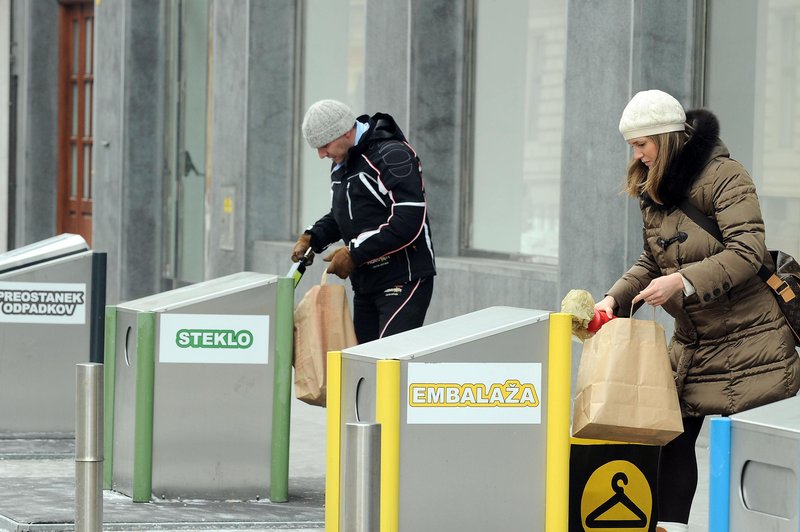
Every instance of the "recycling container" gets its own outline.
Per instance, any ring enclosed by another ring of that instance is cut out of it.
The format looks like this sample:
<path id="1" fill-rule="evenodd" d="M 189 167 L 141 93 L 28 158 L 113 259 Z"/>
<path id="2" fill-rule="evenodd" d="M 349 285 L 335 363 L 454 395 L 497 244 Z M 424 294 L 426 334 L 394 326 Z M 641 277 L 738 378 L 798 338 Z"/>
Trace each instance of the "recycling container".
<path id="1" fill-rule="evenodd" d="M 798 509 L 800 489 L 800 396 L 787 399 L 730 416 L 729 525 L 730 532 L 749 532 L 755 530 L 768 530 L 776 532 L 797 532 L 800 528 Z M 716 439 L 712 439 L 712 454 Z"/>
<path id="2" fill-rule="evenodd" d="M 107 307 L 105 437 L 104 486 L 129 496 L 136 502 L 163 499 L 251 500 L 268 498 L 277 503 L 287 499 L 293 310 L 293 282 L 290 278 L 251 272 L 243 272 Z"/>
<path id="3" fill-rule="evenodd" d="M 343 531 L 341 519 L 349 496 L 341 470 L 348 454 L 345 426 L 349 423 L 380 423 L 380 531 L 409 532 L 456 530 L 464 532 L 494 530 L 544 530 L 549 515 L 566 527 L 568 499 L 570 316 L 539 310 L 504 307 L 492 307 L 336 352 L 328 353 L 328 397 L 326 503 L 326 531 Z"/>
<path id="4" fill-rule="evenodd" d="M 0 432 L 16 434 L 61 433 L 70 434 L 75 432 L 75 367 L 77 363 L 102 362 L 106 276 L 106 254 L 92 251 L 80 235 L 63 234 L 0 254 Z"/>

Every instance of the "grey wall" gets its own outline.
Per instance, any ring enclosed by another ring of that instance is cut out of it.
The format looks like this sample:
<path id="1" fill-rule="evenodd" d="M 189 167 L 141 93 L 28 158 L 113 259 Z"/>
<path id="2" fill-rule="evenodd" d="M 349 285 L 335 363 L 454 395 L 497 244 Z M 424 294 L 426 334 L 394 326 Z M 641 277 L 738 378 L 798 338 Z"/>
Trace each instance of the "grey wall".
<path id="1" fill-rule="evenodd" d="M 409 30 L 410 0 L 394 1 L 373 1 L 366 2 L 365 85 L 364 105 L 372 113 L 379 110 L 392 115 L 403 128 L 403 124 L 408 124 L 409 110 Z"/>
<path id="2" fill-rule="evenodd" d="M 620 115 L 631 94 L 632 2 L 593 2 L 589 0 L 574 0 L 569 3 L 566 70 L 564 131 L 561 187 L 559 261 L 560 270 L 558 293 L 562 295 L 574 288 L 588 289 L 597 301 L 628 266 L 629 227 L 635 227 L 637 222 L 632 213 L 632 202 L 621 194 L 628 149 L 617 128 Z M 615 32 L 610 31 L 604 22 L 614 21 Z M 641 249 L 641 238 L 632 245 Z"/>
<path id="3" fill-rule="evenodd" d="M 462 190 L 462 161 L 465 123 L 463 113 L 465 94 L 465 42 L 466 8 L 464 3 L 447 0 L 412 0 L 411 16 L 409 114 L 408 134 L 411 144 L 421 157 L 435 247 L 438 256 L 456 256 L 459 250 L 460 212 Z M 447 20 L 449 24 L 440 24 L 441 20 Z"/>
<path id="4" fill-rule="evenodd" d="M 212 80 L 210 88 L 209 172 L 207 176 L 207 218 L 206 279 L 241 271 L 250 267 L 254 242 L 263 239 L 290 238 L 293 154 L 295 25 L 296 3 L 288 0 L 252 1 L 242 2 L 216 1 L 212 3 Z M 233 200 L 233 213 L 223 212 L 224 200 L 229 197 Z"/>
<path id="5" fill-rule="evenodd" d="M 248 13 L 247 4 L 240 2 L 212 2 L 210 20 L 211 63 L 209 90 L 209 101 L 208 162 L 206 174 L 206 219 L 206 278 L 213 278 L 240 271 L 244 268 L 244 224 L 246 184 L 247 110 Z M 224 212 L 225 200 L 232 201 L 232 212 Z"/>
<path id="6" fill-rule="evenodd" d="M 247 234 L 246 243 L 248 264 L 252 259 L 252 249 L 254 241 L 291 239 L 292 205 L 294 132 L 293 128 L 296 120 L 295 74 L 297 49 L 295 20 L 297 16 L 297 2 L 292 0 L 251 1 L 249 23 L 250 29 L 248 109 L 247 170 Z"/>
<path id="7" fill-rule="evenodd" d="M 695 31 L 697 8 L 703 2 L 648 2 L 644 0 L 634 1 L 634 22 L 633 61 L 631 68 L 632 92 L 656 88 L 666 91 L 678 99 L 685 107 L 691 107 L 700 96 L 693 94 L 696 83 L 695 70 L 702 69 L 702 65 L 694 65 L 694 57 L 697 46 Z"/>
<path id="8" fill-rule="evenodd" d="M 95 64 L 95 117 L 93 249 L 107 252 L 107 300 L 110 305 L 161 291 L 161 254 L 163 131 L 164 66 L 163 13 L 161 2 L 157 0 L 126 0 L 118 2 L 105 2 L 95 6 L 96 33 Z"/>
<path id="9" fill-rule="evenodd" d="M 13 4 L 14 44 L 14 72 L 17 81 L 16 134 L 16 166 L 13 173 L 16 177 L 16 188 L 14 196 L 9 198 L 17 217 L 9 222 L 13 229 L 10 248 L 23 246 L 55 235 L 56 229 L 58 91 L 58 41 L 59 13 L 57 0 L 35 1 L 15 0 Z"/>

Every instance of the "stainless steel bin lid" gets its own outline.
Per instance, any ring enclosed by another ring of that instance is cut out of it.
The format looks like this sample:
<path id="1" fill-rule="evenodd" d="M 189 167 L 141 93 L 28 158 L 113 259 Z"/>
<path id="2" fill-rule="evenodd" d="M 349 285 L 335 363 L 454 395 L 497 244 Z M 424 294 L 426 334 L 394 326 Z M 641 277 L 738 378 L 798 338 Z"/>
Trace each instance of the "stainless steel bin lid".
<path id="1" fill-rule="evenodd" d="M 791 432 L 800 434 L 800 397 L 796 396 L 742 412 L 731 416 L 732 423 L 739 424 L 747 424 L 753 430 L 766 433 L 782 433 Z"/>
<path id="2" fill-rule="evenodd" d="M 483 309 L 408 331 L 342 350 L 343 354 L 372 359 L 385 359 L 412 360 L 451 347 L 486 337 L 519 327 L 549 319 L 549 311 L 543 310 L 496 306 Z"/>
<path id="3" fill-rule="evenodd" d="M 33 265 L 82 252 L 89 251 L 89 246 L 81 236 L 76 234 L 65 233 L 32 244 L 14 249 L 0 255 L 0 273 L 16 270 Z"/>
<path id="4" fill-rule="evenodd" d="M 187 286 L 155 294 L 131 301 L 120 303 L 117 307 L 140 312 L 162 312 L 254 288 L 263 285 L 277 282 L 278 276 L 273 274 L 267 274 L 252 272 L 241 272 L 201 282 Z"/>

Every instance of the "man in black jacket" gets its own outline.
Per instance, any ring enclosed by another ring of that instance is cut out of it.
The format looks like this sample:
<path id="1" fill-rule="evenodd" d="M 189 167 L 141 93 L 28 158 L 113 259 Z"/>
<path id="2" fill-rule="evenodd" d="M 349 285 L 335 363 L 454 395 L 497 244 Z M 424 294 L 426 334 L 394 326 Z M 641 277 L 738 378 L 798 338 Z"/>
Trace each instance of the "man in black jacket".
<path id="1" fill-rule="evenodd" d="M 317 150 L 319 157 L 331 159 L 331 210 L 300 236 L 293 250 L 292 260 L 296 262 L 310 249 L 317 254 L 333 243 L 343 239 L 345 245 L 324 258 L 329 264 L 327 271 L 343 279 L 350 277 L 354 293 L 354 326 L 358 341 L 362 343 L 421 326 L 432 296 L 435 261 L 420 161 L 392 117 L 382 113 L 357 118 L 345 104 L 334 100 L 321 100 L 311 105 L 304 118 L 302 128 L 304 137 L 311 147 Z"/>

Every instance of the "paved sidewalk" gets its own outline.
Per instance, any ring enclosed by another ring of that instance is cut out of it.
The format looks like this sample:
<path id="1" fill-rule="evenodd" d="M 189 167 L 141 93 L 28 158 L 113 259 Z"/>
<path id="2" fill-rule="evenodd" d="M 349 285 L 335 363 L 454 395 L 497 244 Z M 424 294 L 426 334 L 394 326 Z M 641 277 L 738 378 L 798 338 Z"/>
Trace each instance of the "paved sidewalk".
<path id="1" fill-rule="evenodd" d="M 690 515 L 689 526 L 690 532 L 705 532 L 708 530 L 709 494 L 709 418 L 706 418 L 703 428 L 698 438 L 696 449 L 698 465 L 698 484 Z"/>
<path id="2" fill-rule="evenodd" d="M 110 491 L 104 491 L 104 530 L 120 532 L 146 531 L 177 532 L 209 530 L 228 532 L 239 530 L 260 531 L 316 532 L 324 530 L 325 410 L 295 400 L 292 405 L 292 423 L 290 457 L 289 501 L 285 503 L 272 503 L 268 501 L 220 502 L 193 500 L 134 503 L 126 496 Z M 34 439 L 28 438 L 0 438 L 0 530 L 12 532 L 35 531 L 61 532 L 74 530 L 74 440 L 67 438 Z M 698 440 L 699 483 L 690 519 L 690 532 L 705 532 L 708 527 L 708 430 L 707 422 Z"/>
<path id="3" fill-rule="evenodd" d="M 292 429 L 290 438 L 289 501 L 285 503 L 272 503 L 268 501 L 239 501 L 163 500 L 146 503 L 133 503 L 130 498 L 112 491 L 103 491 L 103 529 L 107 531 L 152 531 L 171 532 L 195 530 L 213 530 L 219 532 L 238 530 L 261 531 L 280 530 L 292 532 L 314 532 L 324 530 L 325 410 L 296 401 L 292 403 Z M 69 438 L 0 437 L 0 530 L 12 532 L 33 531 L 61 532 L 74 530 L 75 502 L 75 480 L 74 439 Z"/>

